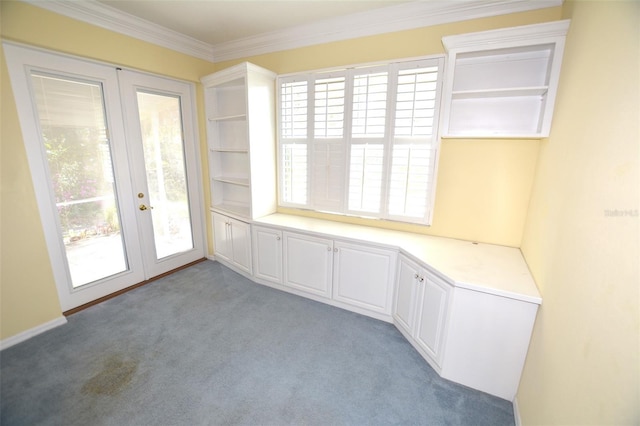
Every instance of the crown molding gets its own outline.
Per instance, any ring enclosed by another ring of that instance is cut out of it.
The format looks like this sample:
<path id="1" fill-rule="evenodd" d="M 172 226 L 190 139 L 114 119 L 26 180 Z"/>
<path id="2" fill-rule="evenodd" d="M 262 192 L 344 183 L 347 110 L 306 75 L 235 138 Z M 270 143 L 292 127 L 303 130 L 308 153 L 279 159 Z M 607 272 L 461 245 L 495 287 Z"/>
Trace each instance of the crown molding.
<path id="1" fill-rule="evenodd" d="M 123 12 L 93 0 L 75 1 L 53 0 L 22 0 L 23 2 L 84 22 L 122 34 L 182 53 L 209 61 L 213 61 L 213 46 L 162 26 Z"/>
<path id="2" fill-rule="evenodd" d="M 242 58 L 284 50 L 355 38 L 467 20 L 534 10 L 562 5 L 563 0 L 476 0 L 474 1 L 415 1 L 317 22 L 305 25 L 219 44 L 214 47 L 214 58 L 216 62 Z"/>
<path id="3" fill-rule="evenodd" d="M 519 44 L 525 41 L 531 42 L 531 44 L 540 43 L 544 40 L 567 36 L 570 24 L 570 20 L 566 20 L 555 21 L 536 24 L 471 33 L 442 37 L 442 42 L 446 51 L 452 51 L 477 50 L 480 48 L 490 48 L 494 44 L 499 43 L 503 45 L 511 43 Z"/>
<path id="4" fill-rule="evenodd" d="M 73 1 L 63 0 L 21 0 L 35 6 L 97 26 L 212 62 L 218 62 L 337 41 L 467 20 L 508 14 L 558 6 L 562 6 L 563 0 L 508 0 L 414 1 L 402 4 L 320 21 L 310 24 L 272 32 L 214 45 L 203 42 L 121 11 L 93 0 Z"/>

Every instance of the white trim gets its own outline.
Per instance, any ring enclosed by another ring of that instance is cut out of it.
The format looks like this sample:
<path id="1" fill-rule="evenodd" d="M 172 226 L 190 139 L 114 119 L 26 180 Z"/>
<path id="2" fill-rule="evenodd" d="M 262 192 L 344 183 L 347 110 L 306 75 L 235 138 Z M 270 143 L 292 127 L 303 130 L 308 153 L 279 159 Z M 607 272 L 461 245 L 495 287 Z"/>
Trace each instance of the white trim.
<path id="1" fill-rule="evenodd" d="M 442 38 L 442 42 L 447 52 L 453 50 L 462 52 L 471 50 L 471 51 L 491 49 L 493 44 L 499 43 L 503 45 L 512 43 L 521 44 L 524 42 L 528 44 L 537 44 L 539 39 L 542 41 L 566 36 L 570 23 L 570 19 L 558 21 L 492 30 L 456 35 L 446 36 Z"/>
<path id="2" fill-rule="evenodd" d="M 92 0 L 88 1 L 36 0 L 21 0 L 32 5 L 84 22 L 138 39 L 182 53 L 209 61 L 213 61 L 213 46 L 175 31 Z"/>
<path id="3" fill-rule="evenodd" d="M 336 18 L 324 20 L 279 31 L 271 32 L 219 44 L 214 46 L 214 61 L 223 61 L 331 42 L 431 26 L 447 23 L 508 14 L 563 5 L 561 0 L 526 1 L 518 0 L 477 0 L 475 1 L 447 2 L 436 2 L 416 1 Z"/>
<path id="4" fill-rule="evenodd" d="M 513 401 L 513 405 L 514 419 L 515 426 L 521 426 L 522 424 L 519 408 L 517 396 L 517 394 Z"/>
<path id="5" fill-rule="evenodd" d="M 254 73 L 263 75 L 269 78 L 276 79 L 277 74 L 269 70 L 248 62 L 244 62 L 239 64 L 208 75 L 201 78 L 201 83 L 206 87 L 217 85 L 230 81 L 238 79 L 238 76 L 250 73 Z"/>
<path id="6" fill-rule="evenodd" d="M 8 348 L 50 330 L 67 323 L 67 319 L 63 316 L 39 325 L 23 332 L 0 341 L 0 351 Z"/>
<path id="7" fill-rule="evenodd" d="M 368 63 L 279 75 L 277 79 L 277 128 L 278 164 L 279 176 L 284 176 L 282 158 L 284 145 L 294 143 L 307 146 L 307 202 L 303 204 L 283 199 L 285 181 L 278 180 L 279 196 L 278 201 L 280 206 L 353 217 L 378 219 L 382 220 L 431 226 L 436 188 L 436 175 L 430 174 L 428 193 L 428 204 L 422 216 L 418 217 L 407 214 L 391 214 L 388 205 L 390 193 L 389 184 L 392 172 L 393 148 L 401 144 L 402 136 L 395 136 L 395 113 L 399 71 L 421 66 L 437 66 L 438 74 L 436 100 L 442 96 L 445 62 L 445 56 L 440 54 L 426 56 Z M 345 102 L 342 137 L 321 140 L 325 141 L 313 143 L 314 138 L 312 130 L 304 137 L 281 139 L 282 114 L 281 99 L 282 85 L 291 82 L 307 82 L 307 129 L 314 129 L 315 93 L 316 80 L 328 77 L 346 76 L 343 98 Z M 379 72 L 388 73 L 385 130 L 384 136 L 357 138 L 352 136 L 353 94 L 355 76 Z M 361 146 L 362 143 L 374 143 L 383 147 L 383 155 L 382 176 L 380 194 L 380 204 L 376 212 L 349 208 L 349 193 L 351 162 L 351 151 L 354 146 Z M 345 147 L 340 159 L 344 167 L 342 178 L 345 184 L 340 203 L 317 199 L 318 192 L 326 193 L 326 185 L 321 188 L 314 179 L 316 175 L 316 155 L 311 151 L 312 145 L 329 144 L 341 140 Z M 440 102 L 436 101 L 434 112 L 434 132 L 431 137 L 429 150 L 433 153 L 433 173 L 437 172 L 440 145 L 439 130 Z"/>
<path id="8" fill-rule="evenodd" d="M 113 31 L 212 62 L 224 61 L 336 41 L 425 27 L 441 24 L 560 6 L 564 0 L 541 0 L 537 1 L 515 0 L 468 0 L 456 2 L 437 2 L 415 1 L 353 14 L 257 35 L 214 45 L 190 37 L 92 0 L 82 1 L 42 0 L 21 0 L 32 5 Z"/>

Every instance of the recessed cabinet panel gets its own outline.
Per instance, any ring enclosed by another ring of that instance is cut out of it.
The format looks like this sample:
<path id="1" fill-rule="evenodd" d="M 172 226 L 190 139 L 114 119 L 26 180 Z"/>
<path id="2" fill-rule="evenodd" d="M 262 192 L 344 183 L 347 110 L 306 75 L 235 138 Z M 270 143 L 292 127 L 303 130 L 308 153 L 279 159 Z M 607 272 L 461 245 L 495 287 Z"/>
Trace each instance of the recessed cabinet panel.
<path id="1" fill-rule="evenodd" d="M 444 337 L 447 323 L 450 295 L 452 291 L 452 286 L 433 275 L 417 263 L 401 255 L 399 259 L 398 274 L 396 282 L 393 316 L 395 324 L 408 336 L 427 358 L 434 368 L 439 368 L 442 364 Z"/>
<path id="2" fill-rule="evenodd" d="M 334 299 L 384 314 L 391 314 L 391 306 L 393 274 L 396 257 L 395 251 L 387 250 L 341 242 L 336 242 L 334 250 Z"/>
<path id="3" fill-rule="evenodd" d="M 394 306 L 393 313 L 394 323 L 402 328 L 407 334 L 412 334 L 413 330 L 415 306 L 417 301 L 418 279 L 421 273 L 421 269 L 416 263 L 411 261 L 404 256 L 400 256 L 398 262 L 398 268 L 395 292 Z"/>
<path id="4" fill-rule="evenodd" d="M 228 262 L 233 266 L 249 274 L 252 272 L 251 261 L 251 244 L 250 225 L 246 223 L 234 219 L 217 213 L 212 213 L 213 228 L 214 234 L 214 248 L 216 257 Z"/>
<path id="5" fill-rule="evenodd" d="M 239 221 L 232 221 L 230 226 L 233 240 L 233 259 L 235 263 L 242 267 L 246 272 L 251 273 L 251 248 L 250 225 Z"/>
<path id="6" fill-rule="evenodd" d="M 216 257 L 220 257 L 228 261 L 232 261 L 232 255 L 233 257 L 232 248 L 231 236 L 228 231 L 227 218 L 221 215 L 213 214 L 212 216 L 214 239 L 214 250 Z"/>
<path id="7" fill-rule="evenodd" d="M 282 243 L 282 232 L 274 229 L 254 226 L 253 233 L 254 275 L 258 278 L 282 285 L 283 278 L 282 275 L 282 254 L 283 250 Z"/>
<path id="8" fill-rule="evenodd" d="M 416 341 L 440 364 L 442 340 L 444 336 L 443 331 L 445 327 L 448 302 L 451 286 L 441 281 L 437 278 L 427 273 L 424 281 L 420 284 L 424 286 L 422 292 L 416 325 Z"/>
<path id="9" fill-rule="evenodd" d="M 333 240 L 306 235 L 283 232 L 284 244 L 284 264 L 285 268 L 284 281 L 285 285 L 321 296 L 331 298 L 332 271 L 333 265 Z"/>

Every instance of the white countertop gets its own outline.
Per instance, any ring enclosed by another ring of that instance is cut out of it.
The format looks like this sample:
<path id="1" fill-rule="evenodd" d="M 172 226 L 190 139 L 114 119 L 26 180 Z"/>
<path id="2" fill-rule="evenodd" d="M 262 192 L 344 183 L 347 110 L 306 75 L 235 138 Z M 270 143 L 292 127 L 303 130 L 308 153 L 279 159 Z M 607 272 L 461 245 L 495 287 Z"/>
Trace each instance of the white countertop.
<path id="1" fill-rule="evenodd" d="M 354 240 L 382 245 L 395 248 L 423 263 L 433 272 L 441 276 L 455 286 L 541 305 L 542 299 L 521 253 L 519 249 L 509 247 L 451 239 L 349 224 L 299 216 L 282 214 L 274 214 L 254 220 L 255 225 L 270 225 L 282 228 L 316 234 L 328 235 L 334 238 Z"/>

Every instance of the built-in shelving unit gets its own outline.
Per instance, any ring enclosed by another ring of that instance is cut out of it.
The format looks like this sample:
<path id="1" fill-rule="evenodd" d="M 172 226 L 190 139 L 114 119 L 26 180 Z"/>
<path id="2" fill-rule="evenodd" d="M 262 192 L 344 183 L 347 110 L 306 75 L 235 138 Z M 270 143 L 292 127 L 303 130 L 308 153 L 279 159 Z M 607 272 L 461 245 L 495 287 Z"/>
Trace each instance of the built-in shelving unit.
<path id="1" fill-rule="evenodd" d="M 542 138 L 549 135 L 565 40 L 569 25 L 569 20 L 444 37 L 443 44 L 448 53 L 448 68 L 443 97 L 444 103 L 442 137 Z"/>
<path id="2" fill-rule="evenodd" d="M 211 209 L 247 219 L 263 216 L 274 212 L 276 207 L 275 136 L 274 93 L 276 75 L 270 71 L 249 63 L 243 63 L 202 78 L 205 92 L 205 100 L 209 154 L 209 171 L 211 182 Z"/>

